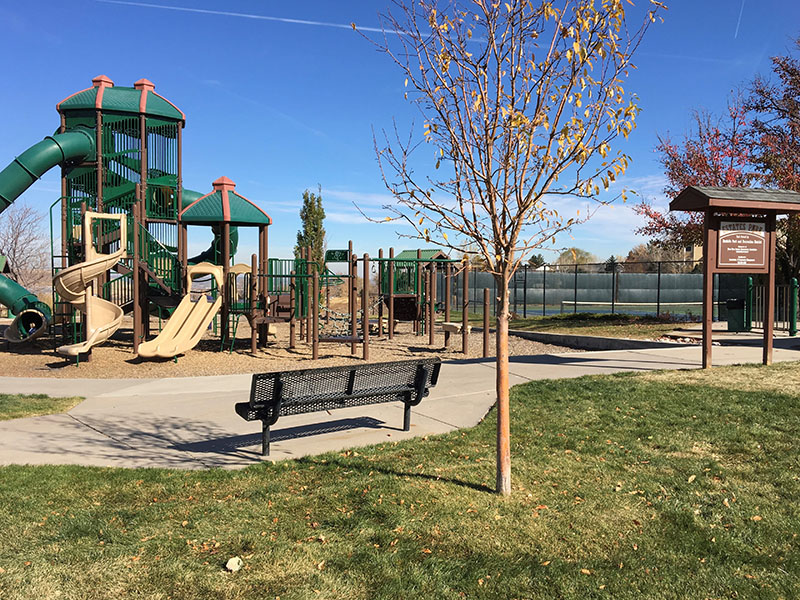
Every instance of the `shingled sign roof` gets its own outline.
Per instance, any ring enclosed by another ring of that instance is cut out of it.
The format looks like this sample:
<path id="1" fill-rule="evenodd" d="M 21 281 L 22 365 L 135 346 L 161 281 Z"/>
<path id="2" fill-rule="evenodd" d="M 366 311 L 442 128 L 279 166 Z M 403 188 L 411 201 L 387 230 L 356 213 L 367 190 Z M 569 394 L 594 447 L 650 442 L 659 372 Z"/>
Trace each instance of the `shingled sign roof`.
<path id="1" fill-rule="evenodd" d="M 265 212 L 252 202 L 234 191 L 236 184 L 227 177 L 221 177 L 213 182 L 214 191 L 199 198 L 184 208 L 180 214 L 180 221 L 185 224 L 198 225 L 213 225 L 221 223 L 228 223 L 232 225 L 245 226 L 272 225 L 272 220 Z"/>
<path id="2" fill-rule="evenodd" d="M 722 210 L 733 210 L 745 212 L 774 211 L 780 213 L 789 213 L 800 212 L 800 194 L 794 191 L 756 188 L 717 187 L 707 186 L 690 186 L 681 191 L 679 195 L 669 203 L 670 210 L 689 211 L 698 211 L 718 207 Z"/>

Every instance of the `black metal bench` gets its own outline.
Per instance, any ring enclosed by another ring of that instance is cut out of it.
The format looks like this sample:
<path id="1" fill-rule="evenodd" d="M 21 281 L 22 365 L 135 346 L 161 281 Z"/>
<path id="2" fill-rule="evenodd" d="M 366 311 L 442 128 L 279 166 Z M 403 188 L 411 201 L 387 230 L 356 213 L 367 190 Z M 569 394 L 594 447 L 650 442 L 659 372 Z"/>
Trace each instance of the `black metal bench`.
<path id="1" fill-rule="evenodd" d="M 401 401 L 405 404 L 403 430 L 408 431 L 410 427 L 411 407 L 419 404 L 437 382 L 441 364 L 439 357 L 404 361 L 362 364 L 355 366 L 321 368 L 258 374 L 253 374 L 249 402 L 236 403 L 235 408 L 237 414 L 247 421 L 262 420 L 262 455 L 269 456 L 270 428 L 282 416 L 396 401 Z"/>

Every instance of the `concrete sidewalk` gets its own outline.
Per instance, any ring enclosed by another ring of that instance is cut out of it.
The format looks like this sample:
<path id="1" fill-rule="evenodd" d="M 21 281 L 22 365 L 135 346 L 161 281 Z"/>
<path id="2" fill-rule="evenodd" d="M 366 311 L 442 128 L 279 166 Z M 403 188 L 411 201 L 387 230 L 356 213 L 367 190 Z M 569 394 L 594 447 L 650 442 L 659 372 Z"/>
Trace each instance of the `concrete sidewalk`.
<path id="1" fill-rule="evenodd" d="M 263 460 L 260 454 L 260 422 L 243 422 L 233 410 L 233 403 L 249 399 L 250 375 L 235 375 L 193 378 L 96 380 L 16 378 L 0 377 L 0 389 L 5 393 L 44 393 L 53 396 L 83 395 L 86 399 L 68 413 L 0 422 L 0 464 L 74 464 L 96 466 L 186 468 L 240 468 Z M 413 410 L 411 432 L 402 431 L 402 405 L 398 403 L 341 409 L 336 411 L 282 417 L 272 429 L 271 461 L 445 432 L 477 424 L 491 408 L 495 399 L 495 372 L 493 360 L 472 359 L 444 363 L 437 388 Z M 701 348 L 685 347 L 608 351 L 512 357 L 510 384 L 514 385 L 532 380 L 576 377 L 591 374 L 700 367 Z M 761 362 L 760 347 L 714 346 L 714 365 Z M 800 350 L 775 348 L 774 361 L 800 360 Z"/>

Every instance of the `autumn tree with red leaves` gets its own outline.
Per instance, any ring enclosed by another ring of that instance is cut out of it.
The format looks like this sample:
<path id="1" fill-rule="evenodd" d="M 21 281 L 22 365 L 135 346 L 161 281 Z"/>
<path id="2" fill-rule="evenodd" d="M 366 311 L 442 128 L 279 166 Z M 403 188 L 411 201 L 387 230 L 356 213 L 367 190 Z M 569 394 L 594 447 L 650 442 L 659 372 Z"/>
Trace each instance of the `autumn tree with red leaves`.
<path id="1" fill-rule="evenodd" d="M 743 187 L 750 186 L 757 178 L 751 162 L 751 148 L 744 105 L 740 96 L 733 96 L 729 102 L 726 118 L 715 119 L 706 111 L 694 111 L 694 127 L 679 145 L 668 136 L 660 137 L 656 148 L 668 182 L 663 192 L 670 197 L 674 197 L 684 188 L 693 185 Z M 633 209 L 645 219 L 645 225 L 635 231 L 639 234 L 647 236 L 665 247 L 680 248 L 702 244 L 703 236 L 703 212 L 665 212 L 657 210 L 649 200 L 643 200 Z"/>
<path id="2" fill-rule="evenodd" d="M 792 56 L 772 57 L 773 79 L 757 77 L 752 84 L 746 107 L 754 116 L 751 127 L 753 140 L 753 161 L 760 172 L 760 180 L 767 186 L 800 192 L 800 60 Z M 800 217 L 790 216 L 779 221 L 779 236 L 777 254 L 779 269 L 788 277 L 797 276 L 800 271 Z M 800 37 L 794 44 L 800 51 Z"/>

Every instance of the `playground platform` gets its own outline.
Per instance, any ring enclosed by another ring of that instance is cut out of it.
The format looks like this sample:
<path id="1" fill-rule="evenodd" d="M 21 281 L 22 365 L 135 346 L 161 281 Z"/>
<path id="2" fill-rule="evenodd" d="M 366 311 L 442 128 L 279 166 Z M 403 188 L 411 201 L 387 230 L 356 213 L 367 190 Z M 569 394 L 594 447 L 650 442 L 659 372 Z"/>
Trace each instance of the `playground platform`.
<path id="1" fill-rule="evenodd" d="M 91 466 L 176 468 L 185 469 L 240 468 L 260 462 L 260 423 L 244 423 L 232 409 L 235 402 L 248 400 L 250 378 L 249 374 L 190 378 L 89 380 L 0 377 L 0 389 L 7 393 L 43 393 L 55 396 L 81 395 L 87 399 L 67 413 L 0 422 L 0 464 L 71 464 Z M 493 406 L 495 370 L 491 358 L 444 362 L 438 386 L 413 412 L 411 431 L 402 432 L 402 405 L 387 404 L 284 417 L 272 432 L 272 452 L 268 460 L 281 460 L 447 432 L 477 424 Z M 514 385 L 532 380 L 567 378 L 616 372 L 698 368 L 702 362 L 700 346 L 678 346 L 633 350 L 622 350 L 512 357 L 510 384 Z M 714 347 L 714 365 L 760 363 L 761 348 L 745 345 Z M 780 338 L 775 341 L 774 362 L 800 360 L 800 339 Z"/>

